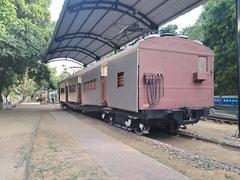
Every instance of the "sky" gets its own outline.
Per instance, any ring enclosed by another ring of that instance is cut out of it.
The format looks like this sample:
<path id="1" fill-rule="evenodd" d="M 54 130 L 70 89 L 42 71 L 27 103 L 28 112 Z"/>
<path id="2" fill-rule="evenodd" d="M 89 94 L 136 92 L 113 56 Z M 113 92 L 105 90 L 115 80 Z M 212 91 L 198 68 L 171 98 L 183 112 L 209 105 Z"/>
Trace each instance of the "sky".
<path id="1" fill-rule="evenodd" d="M 185 27 L 193 25 L 196 22 L 200 15 L 203 9 L 203 7 L 201 6 L 197 8 L 196 8 L 189 12 L 166 24 L 166 25 L 171 24 L 175 24 L 178 26 L 179 30 L 179 31 Z M 52 67 L 54 67 L 57 69 L 57 73 L 60 74 L 63 70 L 67 68 L 70 73 L 74 73 L 72 72 L 79 70 L 76 68 L 68 68 L 70 67 L 74 67 L 79 66 L 74 63 L 70 62 L 59 61 L 61 62 L 56 62 L 50 63 L 48 64 Z M 50 9 L 51 14 L 51 18 L 53 21 L 57 21 L 62 8 L 62 6 L 64 2 L 64 0 L 52 0 L 52 3 L 49 9 Z"/>
<path id="2" fill-rule="evenodd" d="M 64 2 L 64 0 L 52 0 L 52 2 L 49 9 L 51 13 L 51 18 L 53 21 L 57 21 L 58 18 L 60 14 L 62 7 L 62 6 Z"/>

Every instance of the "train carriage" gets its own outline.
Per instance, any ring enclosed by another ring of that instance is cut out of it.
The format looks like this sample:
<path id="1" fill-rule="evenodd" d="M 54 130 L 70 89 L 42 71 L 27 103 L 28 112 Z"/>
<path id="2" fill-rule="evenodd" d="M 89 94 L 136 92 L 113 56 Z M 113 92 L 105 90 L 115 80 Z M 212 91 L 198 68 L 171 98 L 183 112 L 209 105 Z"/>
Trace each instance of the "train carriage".
<path id="1" fill-rule="evenodd" d="M 60 97 L 60 102 L 83 112 L 90 111 L 101 113 L 103 118 L 113 124 L 117 124 L 133 130 L 139 134 L 147 133 L 151 127 L 167 127 L 170 131 L 174 132 L 182 125 L 197 123 L 202 115 L 208 114 L 208 108 L 213 106 L 214 91 L 213 74 L 213 66 L 214 56 L 213 51 L 201 44 L 184 38 L 168 36 L 162 37 L 154 37 L 141 40 L 133 46 L 127 48 L 123 51 L 116 54 L 78 72 L 71 78 L 80 79 L 79 86 L 81 86 L 80 91 L 75 91 L 75 95 L 70 95 L 69 89 L 63 93 L 69 93 L 69 95 L 65 95 L 65 99 Z M 73 100 L 81 95 L 82 102 Z M 60 83 L 60 93 L 64 83 Z M 69 86 L 69 77 L 65 82 Z"/>
<path id="2" fill-rule="evenodd" d="M 62 81 L 59 83 L 59 102 L 64 103 L 68 101 L 66 96 L 67 96 L 68 93 L 66 93 L 66 80 Z"/>

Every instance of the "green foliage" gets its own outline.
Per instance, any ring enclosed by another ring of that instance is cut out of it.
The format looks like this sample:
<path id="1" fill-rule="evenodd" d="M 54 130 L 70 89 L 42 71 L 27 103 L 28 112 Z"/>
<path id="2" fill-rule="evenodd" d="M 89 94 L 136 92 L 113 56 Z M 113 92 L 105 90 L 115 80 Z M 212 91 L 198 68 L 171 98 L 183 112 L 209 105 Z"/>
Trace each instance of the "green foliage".
<path id="1" fill-rule="evenodd" d="M 59 82 L 67 78 L 72 74 L 68 73 L 70 72 L 64 71 L 59 75 Z"/>
<path id="2" fill-rule="evenodd" d="M 177 33 L 178 27 L 177 25 L 170 24 L 165 27 L 161 27 L 159 30 L 160 35 L 167 33 L 170 33 L 174 35 L 175 35 L 179 34 Z"/>
<path id="3" fill-rule="evenodd" d="M 50 20 L 50 13 L 48 8 L 52 0 L 1 0 L 0 3 L 0 93 L 11 86 L 19 86 L 26 76 L 26 72 L 28 78 L 35 82 L 37 87 L 49 85 L 50 78 L 50 72 L 47 66 L 42 63 L 50 37 L 53 31 L 53 24 Z"/>
<path id="4" fill-rule="evenodd" d="M 189 27 L 183 30 L 183 33 L 193 39 L 196 39 L 201 41 L 207 46 L 214 50 L 215 54 L 215 82 L 216 86 L 215 93 L 223 95 L 236 94 L 237 92 L 237 77 L 236 54 L 236 5 L 234 0 L 209 0 L 204 7 L 204 10 L 199 19 L 197 23 L 193 27 Z"/>
<path id="5" fill-rule="evenodd" d="M 235 2 L 234 0 L 224 1 L 225 0 L 214 1 L 212 0 L 207 4 L 205 12 L 203 12 L 202 17 L 202 24 L 204 31 L 205 37 L 203 42 L 215 51 L 215 82 L 217 85 L 217 93 L 224 94 L 236 94 L 237 90 L 237 79 L 236 56 L 236 40 L 235 42 L 236 34 L 236 21 Z"/>
<path id="6" fill-rule="evenodd" d="M 20 81 L 18 85 L 19 86 L 14 87 L 14 92 L 19 95 L 23 97 L 24 98 L 28 97 L 29 96 L 30 96 L 38 90 L 36 89 L 38 89 L 35 81 L 29 77 L 27 70 L 23 77 Z"/>
<path id="7" fill-rule="evenodd" d="M 204 40 L 204 31 L 200 23 L 198 22 L 193 26 L 191 26 L 183 28 L 181 32 L 182 35 L 185 35 L 189 37 L 189 39 L 201 41 L 199 42 L 203 42 Z"/>
<path id="8" fill-rule="evenodd" d="M 70 75 L 70 73 L 66 71 L 64 71 L 59 75 L 57 75 L 56 70 L 55 68 L 50 68 L 49 66 L 49 69 L 51 73 L 50 72 L 51 76 L 50 80 L 51 84 L 51 89 L 53 90 L 57 90 L 58 88 L 58 83 L 63 80 L 69 77 Z"/>
<path id="9" fill-rule="evenodd" d="M 51 76 L 51 89 L 56 90 L 58 89 L 58 83 L 60 80 L 59 81 L 59 76 L 57 76 L 57 73 L 55 68 L 53 68 L 49 67 L 50 72 Z"/>

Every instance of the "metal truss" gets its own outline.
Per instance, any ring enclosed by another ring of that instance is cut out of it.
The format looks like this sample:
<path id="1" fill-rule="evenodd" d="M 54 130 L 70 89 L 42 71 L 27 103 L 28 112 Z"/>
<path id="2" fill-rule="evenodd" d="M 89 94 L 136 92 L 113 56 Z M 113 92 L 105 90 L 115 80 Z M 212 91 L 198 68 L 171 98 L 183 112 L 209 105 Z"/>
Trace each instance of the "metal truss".
<path id="1" fill-rule="evenodd" d="M 65 46 L 67 47 L 62 47 L 54 49 L 50 51 L 49 50 L 49 54 L 53 54 L 57 52 L 64 52 L 64 51 L 66 52 L 73 51 L 82 53 L 87 55 L 96 60 L 100 60 L 100 57 L 94 53 L 84 48 L 71 46 Z"/>
<path id="2" fill-rule="evenodd" d="M 73 33 L 64 35 L 59 37 L 55 39 L 56 42 L 65 41 L 63 40 L 72 39 L 70 40 L 77 38 L 87 38 L 99 41 L 99 42 L 103 42 L 102 43 L 107 45 L 114 49 L 119 49 L 120 47 L 116 44 L 110 40 L 99 35 L 93 33 L 83 32 L 76 32 L 78 33 Z"/>

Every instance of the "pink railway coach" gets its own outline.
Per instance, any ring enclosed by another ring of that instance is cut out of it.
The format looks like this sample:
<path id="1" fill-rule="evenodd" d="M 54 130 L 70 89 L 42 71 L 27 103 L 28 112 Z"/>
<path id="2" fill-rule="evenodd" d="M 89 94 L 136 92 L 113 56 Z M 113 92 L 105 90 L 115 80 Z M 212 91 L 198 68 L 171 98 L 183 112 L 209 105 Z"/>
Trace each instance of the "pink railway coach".
<path id="1" fill-rule="evenodd" d="M 138 134 L 148 133 L 150 128 L 161 127 L 167 128 L 171 132 L 175 132 L 182 125 L 193 124 L 198 122 L 201 116 L 208 114 L 209 107 L 213 106 L 214 89 L 213 74 L 213 70 L 214 56 L 213 51 L 200 43 L 185 38 L 170 36 L 158 37 L 146 38 L 118 53 L 84 69 L 59 84 L 60 101 L 63 106 L 83 112 L 92 112 L 96 114 L 101 114 L 101 117 L 112 124 L 117 124 L 126 128 L 134 130 Z"/>

